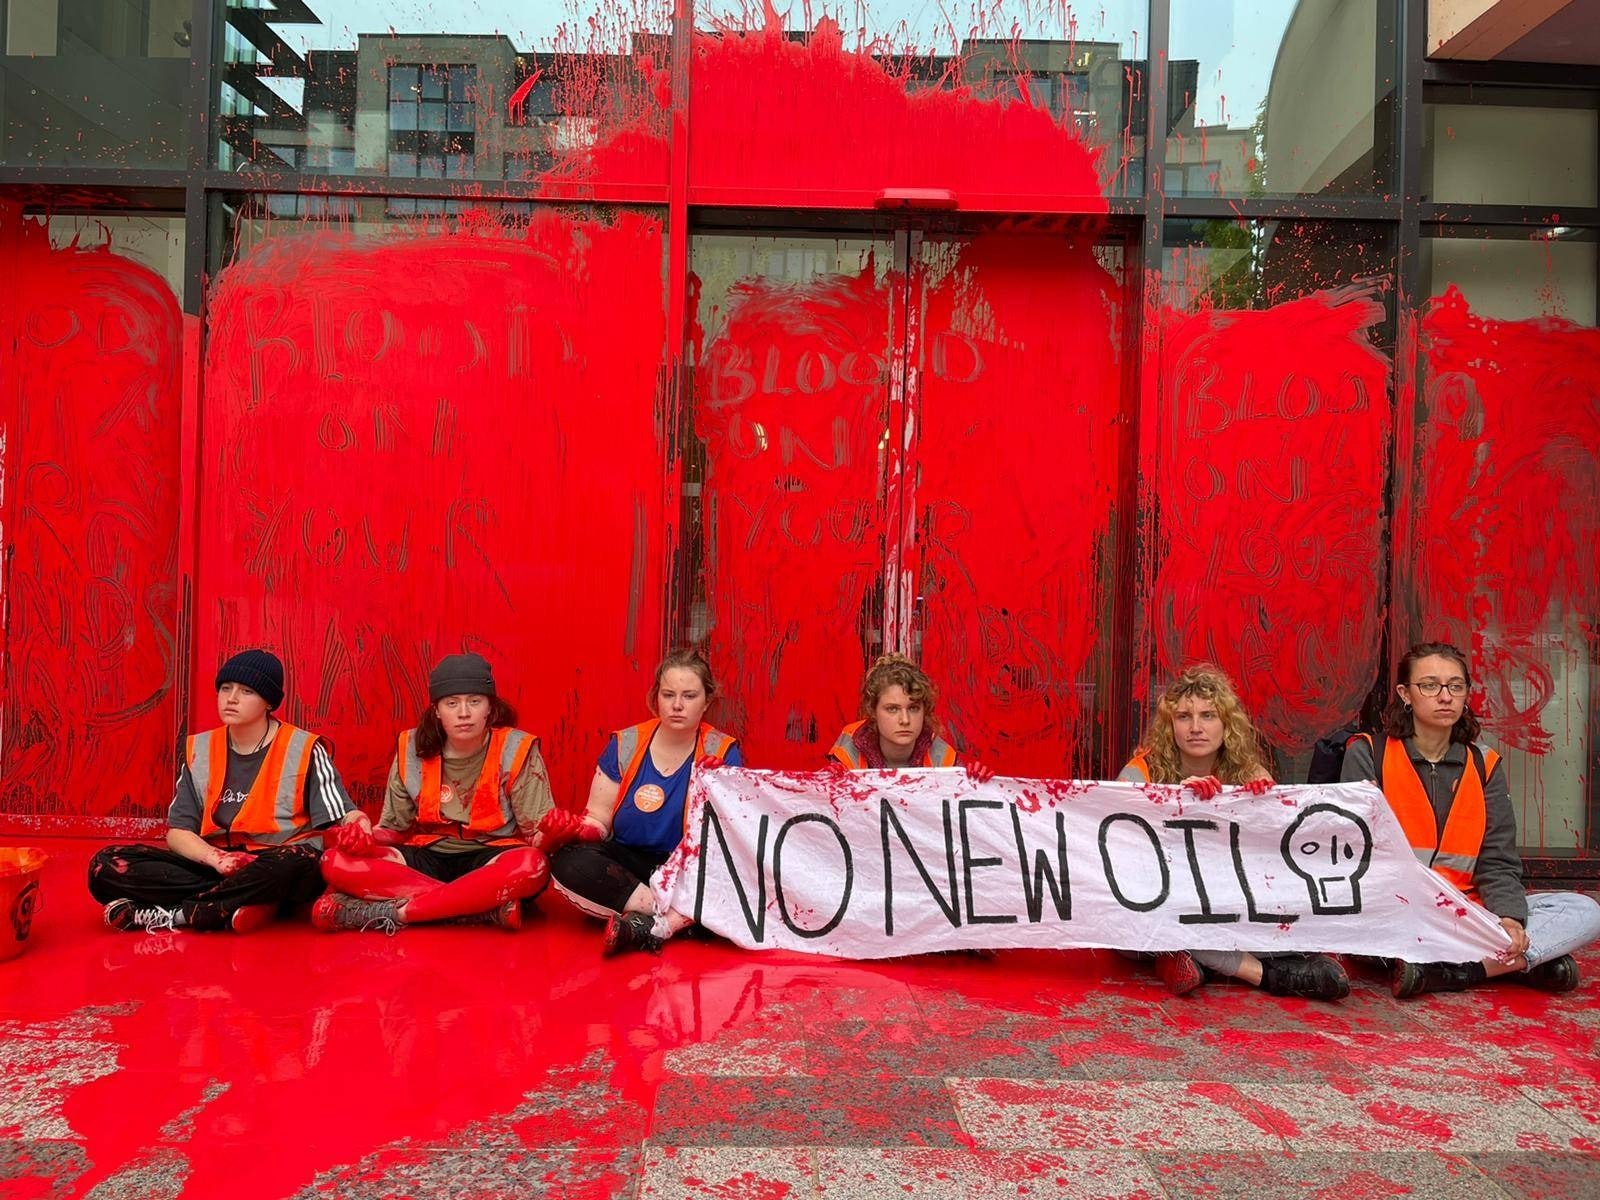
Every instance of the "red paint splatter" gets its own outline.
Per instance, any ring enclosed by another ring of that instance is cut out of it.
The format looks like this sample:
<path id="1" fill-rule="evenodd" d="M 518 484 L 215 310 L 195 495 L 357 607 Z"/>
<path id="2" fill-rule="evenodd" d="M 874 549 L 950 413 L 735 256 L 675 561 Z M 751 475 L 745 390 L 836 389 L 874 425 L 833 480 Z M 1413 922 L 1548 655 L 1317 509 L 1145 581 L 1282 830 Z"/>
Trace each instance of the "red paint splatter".
<path id="1" fill-rule="evenodd" d="M 1506 322 L 1474 315 L 1455 288 L 1431 303 L 1421 322 L 1426 371 L 1426 419 L 1419 456 L 1424 467 L 1417 492 L 1414 611 L 1427 638 L 1444 637 L 1470 651 L 1487 726 L 1509 745 L 1542 754 L 1552 745 L 1544 714 L 1555 693 L 1550 654 L 1591 657 L 1600 637 L 1594 616 L 1600 605 L 1600 443 L 1600 331 L 1554 318 Z"/>
<path id="2" fill-rule="evenodd" d="M 557 794 L 576 799 L 608 730 L 631 718 L 660 650 L 665 551 L 662 430 L 651 420 L 664 335 L 660 226 L 631 215 L 610 226 L 548 214 L 534 218 L 520 235 L 470 224 L 454 233 L 382 241 L 310 234 L 271 241 L 221 275 L 214 291 L 206 370 L 205 461 L 193 719 L 214 723 L 208 673 L 227 651 L 259 643 L 278 650 L 287 666 L 287 718 L 331 737 L 345 778 L 363 798 L 376 799 L 394 750 L 395 731 L 412 723 L 426 702 L 425 677 L 437 657 L 468 644 L 493 662 L 499 691 L 520 708 L 521 724 L 540 736 Z"/>
<path id="3" fill-rule="evenodd" d="M 1059 238 L 995 233 L 944 250 L 930 267 L 913 459 L 905 471 L 914 488 L 918 562 L 906 566 L 919 575 L 923 665 L 939 680 L 951 727 L 963 751 L 1010 774 L 1048 778 L 1096 773 L 1084 696 L 1105 637 L 1093 614 L 1104 610 L 1112 515 L 1119 488 L 1118 465 L 1123 395 L 1116 328 L 1116 283 L 1087 246 Z"/>
<path id="4" fill-rule="evenodd" d="M 1443 1142 L 1452 1139 L 1453 1133 L 1443 1113 L 1425 1111 L 1405 1104 L 1385 1100 L 1371 1103 L 1365 1106 L 1365 1112 L 1380 1124 L 1418 1134 L 1430 1139 Z"/>
<path id="5" fill-rule="evenodd" d="M 964 208 L 1107 212 L 1100 181 L 1098 152 L 1082 142 L 1070 111 L 1059 119 L 1043 107 L 979 97 L 968 87 L 922 87 L 911 91 L 911 66 L 865 50 L 845 50 L 837 23 L 824 17 L 805 40 L 793 39 L 773 19 L 761 30 L 697 35 L 693 42 L 691 101 L 694 129 L 687 166 L 690 203 L 802 202 L 808 207 L 871 208 L 885 188 L 949 190 Z M 669 67 L 646 59 L 640 69 L 658 108 L 604 136 L 592 150 L 561 164 L 547 179 L 552 185 L 595 180 L 665 180 L 668 156 L 663 117 L 670 100 Z"/>
<path id="6" fill-rule="evenodd" d="M 1389 412 L 1385 399 L 1389 365 L 1368 340 L 1368 329 L 1382 319 L 1382 306 L 1365 292 L 1323 291 L 1261 311 L 1166 313 L 1160 352 L 1168 459 L 1161 464 L 1157 484 L 1161 561 L 1154 592 L 1161 663 L 1169 673 L 1200 657 L 1217 663 L 1234 677 L 1258 725 L 1281 748 L 1303 748 L 1322 733 L 1355 715 L 1376 674 L 1381 627 L 1382 513 Z"/>
<path id="7" fill-rule="evenodd" d="M 882 572 L 884 524 L 879 449 L 886 423 L 887 295 L 868 264 L 857 276 L 831 276 L 802 286 L 752 279 L 734 284 L 725 324 L 711 335 L 699 377 L 696 434 L 706 442 L 706 575 L 715 653 L 733 715 L 722 716 L 742 737 L 748 762 L 764 767 L 814 767 L 857 707 L 859 671 L 864 664 L 862 626 L 877 627 L 880 601 L 872 591 Z"/>
<path id="8" fill-rule="evenodd" d="M 14 356 L 7 369 L 21 397 L 15 426 L 0 429 L 5 501 L 8 598 L 0 812 L 51 817 L 159 816 L 170 799 L 176 719 L 169 698 L 175 677 L 181 332 L 179 308 L 167 284 L 150 269 L 102 248 L 52 249 L 43 225 L 20 221 L 5 233 L 16 245 L 4 337 Z"/>

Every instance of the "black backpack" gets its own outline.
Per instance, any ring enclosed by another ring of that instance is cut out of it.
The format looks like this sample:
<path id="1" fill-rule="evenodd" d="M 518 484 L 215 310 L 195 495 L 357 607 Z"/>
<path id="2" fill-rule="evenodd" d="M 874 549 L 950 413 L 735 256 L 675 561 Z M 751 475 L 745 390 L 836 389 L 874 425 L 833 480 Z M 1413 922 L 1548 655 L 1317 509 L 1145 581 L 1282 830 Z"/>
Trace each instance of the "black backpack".
<path id="1" fill-rule="evenodd" d="M 1344 755 L 1348 741 L 1362 731 L 1360 724 L 1352 722 L 1322 737 L 1314 744 L 1306 781 L 1310 784 L 1336 783 L 1340 781 Z M 1382 749 L 1381 744 L 1382 734 L 1375 734 L 1375 762 L 1381 766 Z"/>

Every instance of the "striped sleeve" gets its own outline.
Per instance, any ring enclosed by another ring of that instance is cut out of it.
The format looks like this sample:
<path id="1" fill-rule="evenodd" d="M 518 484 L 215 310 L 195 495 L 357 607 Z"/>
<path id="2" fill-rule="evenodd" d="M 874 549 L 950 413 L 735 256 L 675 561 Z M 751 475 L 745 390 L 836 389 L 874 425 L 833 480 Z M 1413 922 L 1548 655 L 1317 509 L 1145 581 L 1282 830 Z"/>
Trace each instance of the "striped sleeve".
<path id="1" fill-rule="evenodd" d="M 329 753 L 320 741 L 313 747 L 311 768 L 307 776 L 307 810 L 313 827 L 322 828 L 340 822 L 354 807 Z"/>

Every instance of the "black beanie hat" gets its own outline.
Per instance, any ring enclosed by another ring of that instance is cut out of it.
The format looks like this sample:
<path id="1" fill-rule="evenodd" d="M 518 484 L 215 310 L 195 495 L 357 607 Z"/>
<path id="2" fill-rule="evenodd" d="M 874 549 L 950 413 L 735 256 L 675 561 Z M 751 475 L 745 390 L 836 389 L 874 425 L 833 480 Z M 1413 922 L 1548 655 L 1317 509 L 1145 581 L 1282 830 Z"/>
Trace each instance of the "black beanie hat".
<path id="1" fill-rule="evenodd" d="M 445 656 L 429 676 L 429 699 L 435 703 L 450 695 L 470 695 L 479 694 L 493 697 L 496 693 L 490 664 L 480 655 L 471 652 Z"/>
<path id="2" fill-rule="evenodd" d="M 259 694 L 267 703 L 269 710 L 274 710 L 281 705 L 284 693 L 284 670 L 281 661 L 270 652 L 262 649 L 249 649 L 235 654 L 224 663 L 216 675 L 215 686 L 219 691 L 225 683 L 232 682 L 242 684 Z"/>

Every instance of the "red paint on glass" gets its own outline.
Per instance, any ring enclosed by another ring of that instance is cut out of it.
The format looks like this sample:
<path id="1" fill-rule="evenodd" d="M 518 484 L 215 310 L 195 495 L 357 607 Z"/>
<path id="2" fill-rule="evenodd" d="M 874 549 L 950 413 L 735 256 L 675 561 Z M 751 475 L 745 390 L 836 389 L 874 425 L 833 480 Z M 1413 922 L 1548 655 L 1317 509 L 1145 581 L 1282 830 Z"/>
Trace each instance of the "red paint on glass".
<path id="1" fill-rule="evenodd" d="M 636 710 L 659 652 L 664 574 L 663 432 L 653 416 L 664 332 L 660 226 L 631 215 L 610 226 L 545 214 L 516 236 L 479 223 L 455 233 L 377 240 L 306 234 L 273 239 L 220 276 L 212 297 L 212 332 L 207 352 L 194 722 L 214 724 L 211 666 L 238 646 L 265 645 L 285 658 L 288 719 L 329 736 L 348 784 L 369 804 L 380 796 L 399 730 L 414 722 L 426 702 L 426 674 L 439 656 L 469 646 L 490 658 L 500 692 L 520 708 L 521 724 L 540 736 L 557 793 L 571 803 L 587 785 L 605 734 Z"/>
<path id="2" fill-rule="evenodd" d="M 175 728 L 170 696 L 175 670 L 181 324 L 177 303 L 165 282 L 148 268 L 103 248 L 51 248 L 44 226 L 25 221 L 14 231 L 15 256 L 6 313 L 7 374 L 20 399 L 15 426 L 0 430 L 0 454 L 10 527 L 4 530 L 8 593 L 0 812 L 46 818 L 160 816 L 171 798 Z"/>
<path id="3" fill-rule="evenodd" d="M 1115 316 L 1116 284 L 1088 246 L 1063 239 L 996 233 L 935 253 L 923 322 L 914 465 L 923 663 L 942 687 L 941 706 L 962 750 L 1007 774 L 1047 777 L 1095 773 L 1089 734 L 1092 659 L 1105 644 L 1112 516 L 1117 494 L 1123 387 Z"/>
<path id="4" fill-rule="evenodd" d="M 1600 634 L 1595 617 L 1600 607 L 1600 425 L 1600 331 L 1552 318 L 1506 322 L 1475 315 L 1455 288 L 1432 303 L 1422 320 L 1427 418 L 1420 442 L 1422 471 L 1417 489 L 1414 607 L 1423 636 L 1449 640 L 1469 651 L 1487 725 L 1503 743 L 1540 754 L 1570 735 L 1546 727 L 1546 711 L 1557 691 L 1549 663 L 1561 653 L 1591 659 Z"/>
<path id="5" fill-rule="evenodd" d="M 1383 318 L 1382 305 L 1363 292 L 1325 291 L 1259 311 L 1166 312 L 1161 328 L 1162 460 L 1156 464 L 1160 563 L 1152 597 L 1160 663 L 1169 674 L 1200 658 L 1216 662 L 1234 678 L 1259 727 L 1282 749 L 1299 749 L 1356 714 L 1376 675 L 1382 623 L 1383 493 L 1390 422 L 1386 391 L 1389 363 L 1370 343 L 1368 330 Z"/>
<path id="6" fill-rule="evenodd" d="M 1034 104 L 980 97 L 967 86 L 911 87 L 911 61 L 844 47 L 838 23 L 823 17 L 805 39 L 795 39 L 771 13 L 763 29 L 694 36 L 691 97 L 694 131 L 687 165 L 691 203 L 713 201 L 802 202 L 809 206 L 870 208 L 884 189 L 940 189 L 952 192 L 962 206 L 1105 212 L 1097 151 L 1080 140 L 1071 112 L 1060 119 Z M 646 107 L 546 178 L 551 182 L 665 179 L 668 169 L 663 114 Z M 646 88 L 662 111 L 670 105 L 670 66 L 647 58 L 640 63 Z"/>
<path id="7" fill-rule="evenodd" d="M 740 734 L 751 766 L 815 768 L 843 724 L 856 716 L 859 674 L 864 665 L 862 630 L 875 629 L 880 621 L 885 519 L 881 467 L 887 424 L 888 293 L 870 263 L 859 273 L 795 285 L 748 278 L 733 285 L 722 326 L 710 332 L 698 382 L 696 433 L 706 443 L 707 463 L 703 499 L 706 527 L 706 579 L 715 661 L 725 680 L 728 709 L 718 718 Z"/>

